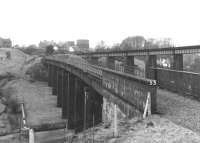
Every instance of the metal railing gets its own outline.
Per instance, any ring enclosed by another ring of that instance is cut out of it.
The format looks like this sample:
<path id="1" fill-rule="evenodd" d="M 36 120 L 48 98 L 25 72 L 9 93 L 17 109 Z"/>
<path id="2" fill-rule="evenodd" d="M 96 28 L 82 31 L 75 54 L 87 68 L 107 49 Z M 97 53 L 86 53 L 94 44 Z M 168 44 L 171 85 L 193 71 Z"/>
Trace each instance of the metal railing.
<path id="1" fill-rule="evenodd" d="M 24 104 L 25 103 L 20 103 L 21 113 L 21 119 L 20 134 L 20 138 L 21 140 L 21 136 L 25 134 L 26 136 L 28 134 L 29 143 L 34 143 L 34 133 L 33 129 L 29 128 L 27 124 L 25 111 Z"/>

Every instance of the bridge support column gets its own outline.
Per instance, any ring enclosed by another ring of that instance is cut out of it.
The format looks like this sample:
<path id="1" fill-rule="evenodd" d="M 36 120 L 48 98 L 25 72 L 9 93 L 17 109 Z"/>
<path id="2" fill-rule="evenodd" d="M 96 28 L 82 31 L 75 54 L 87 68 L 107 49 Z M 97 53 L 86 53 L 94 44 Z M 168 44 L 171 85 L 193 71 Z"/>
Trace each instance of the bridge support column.
<path id="1" fill-rule="evenodd" d="M 67 119 L 67 100 L 69 93 L 69 80 L 68 79 L 69 73 L 65 71 L 63 74 L 63 89 L 62 104 L 62 117 L 63 119 Z"/>
<path id="2" fill-rule="evenodd" d="M 53 89 L 52 90 L 52 94 L 55 95 L 57 94 L 57 69 L 54 65 L 52 68 L 53 70 L 53 78 L 52 76 L 53 80 L 53 84 L 52 82 Z"/>
<path id="3" fill-rule="evenodd" d="M 86 130 L 87 126 L 87 109 L 88 111 L 87 105 L 88 91 L 89 93 L 88 88 L 89 87 L 84 87 L 84 117 L 83 126 L 83 130 Z"/>
<path id="4" fill-rule="evenodd" d="M 57 77 L 58 75 L 57 79 L 58 77 L 57 84 L 57 107 L 62 107 L 62 99 L 63 85 L 63 70 L 62 69 L 58 69 L 58 72 Z"/>
<path id="5" fill-rule="evenodd" d="M 183 70 L 183 54 L 174 54 L 173 57 L 173 63 L 172 68 L 175 70 Z"/>
<path id="6" fill-rule="evenodd" d="M 94 125 L 99 123 L 102 122 L 102 111 L 103 101 L 103 97 L 95 91 L 96 90 L 91 89 L 90 96 L 91 101 L 90 104 L 91 102 L 90 115 L 90 120 L 92 124 L 93 122 L 94 119 Z"/>
<path id="7" fill-rule="evenodd" d="M 156 62 L 157 58 L 156 55 L 150 55 L 149 56 L 148 55 L 146 59 L 145 63 L 146 61 L 145 66 L 146 66 L 145 69 L 145 77 L 151 79 L 156 79 L 156 70 L 155 70 L 151 68 L 156 68 L 157 64 Z"/>
<path id="8" fill-rule="evenodd" d="M 108 68 L 115 70 L 115 57 L 107 57 L 106 66 Z"/>
<path id="9" fill-rule="evenodd" d="M 74 88 L 74 108 L 73 106 L 74 111 L 74 115 L 73 119 L 74 123 L 74 129 L 76 129 L 78 127 L 77 122 L 78 117 L 77 119 L 78 115 L 78 97 L 80 90 L 79 86 L 80 86 L 79 82 L 81 81 L 76 77 L 75 76 L 75 80 L 74 83 L 75 81 L 74 85 L 75 83 Z"/>
<path id="10" fill-rule="evenodd" d="M 84 124 L 83 122 L 84 128 L 83 127 L 84 131 L 86 129 L 93 126 L 94 124 L 94 126 L 99 123 L 102 122 L 102 109 L 103 101 L 103 97 L 96 92 L 96 91 L 91 88 L 87 87 L 85 87 L 84 90 L 85 95 L 84 104 Z"/>
<path id="11" fill-rule="evenodd" d="M 75 91 L 75 76 L 73 74 L 69 74 L 69 94 L 67 102 L 67 107 L 68 113 L 67 118 L 68 116 L 68 129 L 74 129 L 74 113 L 75 115 L 74 111 L 75 97 L 74 99 Z"/>
<path id="12" fill-rule="evenodd" d="M 134 56 L 127 56 L 126 58 L 125 56 L 124 67 L 124 71 L 127 73 L 134 74 L 134 71 L 132 67 L 134 67 L 135 66 L 134 61 Z"/>
<path id="13" fill-rule="evenodd" d="M 53 85 L 53 66 L 51 65 L 49 65 L 49 71 L 50 69 L 49 74 L 49 86 L 52 87 Z"/>
<path id="14" fill-rule="evenodd" d="M 84 113 L 84 84 L 81 80 L 77 78 L 76 81 L 77 82 L 75 88 L 76 86 L 76 108 L 75 112 L 76 114 L 75 131 L 81 131 L 83 129 Z"/>
<path id="15" fill-rule="evenodd" d="M 50 64 L 47 65 L 48 71 L 48 86 L 50 86 L 51 78 L 51 68 Z"/>

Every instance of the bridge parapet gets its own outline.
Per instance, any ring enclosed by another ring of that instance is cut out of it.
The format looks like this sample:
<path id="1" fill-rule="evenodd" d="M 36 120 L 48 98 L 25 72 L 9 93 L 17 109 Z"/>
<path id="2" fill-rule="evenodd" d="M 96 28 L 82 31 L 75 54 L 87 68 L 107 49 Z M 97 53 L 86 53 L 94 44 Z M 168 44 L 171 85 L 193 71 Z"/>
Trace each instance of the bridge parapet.
<path id="1" fill-rule="evenodd" d="M 177 92 L 181 94 L 186 95 L 192 96 L 198 99 L 200 99 L 200 86 L 199 88 L 200 82 L 200 74 L 198 73 L 191 72 L 185 71 L 181 71 L 168 69 L 160 68 L 152 68 L 156 73 L 156 78 L 158 82 L 158 86 L 159 86 L 162 88 L 164 88 L 174 92 Z"/>

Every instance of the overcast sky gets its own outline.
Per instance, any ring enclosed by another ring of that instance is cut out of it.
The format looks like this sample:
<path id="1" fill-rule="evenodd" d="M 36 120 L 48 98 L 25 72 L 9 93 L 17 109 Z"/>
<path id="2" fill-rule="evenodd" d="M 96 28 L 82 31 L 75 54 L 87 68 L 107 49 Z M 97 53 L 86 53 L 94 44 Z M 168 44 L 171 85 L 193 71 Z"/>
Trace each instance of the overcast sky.
<path id="1" fill-rule="evenodd" d="M 81 39 L 85 38 L 90 40 L 90 45 L 93 46 L 101 40 L 103 40 L 110 45 L 121 41 L 128 36 L 141 35 L 147 38 L 159 38 L 170 37 L 176 45 L 191 45 L 200 44 L 200 2 L 193 0 L 114 0 L 0 0 L 0 37 L 11 38 L 14 44 L 38 44 L 39 41 L 44 40 L 48 40 L 63 41 Z"/>

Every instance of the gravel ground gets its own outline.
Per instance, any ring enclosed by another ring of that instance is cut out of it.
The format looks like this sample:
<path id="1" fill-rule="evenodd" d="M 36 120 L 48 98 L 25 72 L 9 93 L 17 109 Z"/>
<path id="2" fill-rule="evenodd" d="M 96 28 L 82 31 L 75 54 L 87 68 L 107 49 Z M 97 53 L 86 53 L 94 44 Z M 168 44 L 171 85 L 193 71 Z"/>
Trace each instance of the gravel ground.
<path id="1" fill-rule="evenodd" d="M 200 134 L 200 102 L 194 99 L 190 99 L 189 97 L 185 97 L 165 90 L 158 89 L 157 104 L 158 102 L 158 112 L 161 113 L 162 117 L 166 118 L 172 121 L 177 124 L 192 130 Z"/>
<path id="2" fill-rule="evenodd" d="M 144 120 L 133 119 L 128 121 L 123 121 L 119 122 L 118 131 L 119 129 L 119 137 L 113 137 L 113 132 L 112 128 L 103 128 L 103 126 L 94 129 L 95 131 L 94 135 L 94 139 L 97 141 L 103 141 L 100 143 L 199 143 L 200 141 L 200 136 L 196 133 L 190 130 L 175 124 L 167 119 L 161 118 L 161 117 L 157 115 L 153 115 Z M 84 138 L 85 137 L 78 139 L 76 139 L 75 143 L 82 143 Z M 88 132 L 86 139 L 87 138 L 93 139 L 92 138 L 92 132 Z M 79 136 L 83 136 L 82 132 Z"/>

